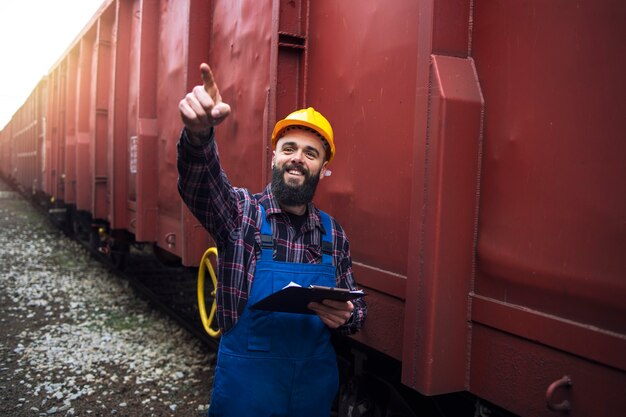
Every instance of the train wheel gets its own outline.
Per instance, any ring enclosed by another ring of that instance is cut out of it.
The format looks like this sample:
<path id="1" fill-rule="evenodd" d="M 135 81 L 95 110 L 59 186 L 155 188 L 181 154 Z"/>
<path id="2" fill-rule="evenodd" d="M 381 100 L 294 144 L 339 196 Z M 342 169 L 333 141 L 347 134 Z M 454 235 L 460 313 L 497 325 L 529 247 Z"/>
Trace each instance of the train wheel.
<path id="1" fill-rule="evenodd" d="M 363 417 L 416 417 L 416 415 L 408 404 L 404 401 L 402 397 L 391 384 L 373 374 L 365 373 L 360 376 L 354 377 L 343 384 L 340 390 L 338 401 L 338 416 Z"/>
<path id="2" fill-rule="evenodd" d="M 124 242 L 118 242 L 114 240 L 111 242 L 108 257 L 114 269 L 119 270 L 123 270 L 126 264 L 127 259 L 129 254 L 130 247 L 128 243 Z"/>

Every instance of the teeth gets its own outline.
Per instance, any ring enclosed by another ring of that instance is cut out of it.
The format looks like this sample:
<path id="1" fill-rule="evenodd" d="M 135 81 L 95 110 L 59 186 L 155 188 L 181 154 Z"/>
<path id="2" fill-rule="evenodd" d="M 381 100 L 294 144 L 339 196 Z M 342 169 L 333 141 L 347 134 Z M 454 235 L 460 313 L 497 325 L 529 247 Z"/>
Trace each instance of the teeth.
<path id="1" fill-rule="evenodd" d="M 288 174 L 289 173 L 293 175 L 303 175 L 300 171 L 296 170 L 288 170 Z"/>

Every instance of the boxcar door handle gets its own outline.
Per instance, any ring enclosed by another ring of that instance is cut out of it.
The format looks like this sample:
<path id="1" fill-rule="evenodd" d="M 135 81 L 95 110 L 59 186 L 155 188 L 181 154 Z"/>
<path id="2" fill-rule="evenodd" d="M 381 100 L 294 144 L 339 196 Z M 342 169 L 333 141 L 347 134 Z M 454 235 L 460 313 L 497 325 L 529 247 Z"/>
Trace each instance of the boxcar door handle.
<path id="1" fill-rule="evenodd" d="M 568 400 L 564 400 L 557 404 L 553 403 L 552 398 L 554 393 L 558 388 L 563 387 L 568 387 L 572 386 L 572 381 L 570 377 L 566 375 L 560 379 L 551 383 L 546 392 L 546 403 L 548 408 L 553 411 L 562 412 L 569 412 L 571 409 L 571 405 Z"/>

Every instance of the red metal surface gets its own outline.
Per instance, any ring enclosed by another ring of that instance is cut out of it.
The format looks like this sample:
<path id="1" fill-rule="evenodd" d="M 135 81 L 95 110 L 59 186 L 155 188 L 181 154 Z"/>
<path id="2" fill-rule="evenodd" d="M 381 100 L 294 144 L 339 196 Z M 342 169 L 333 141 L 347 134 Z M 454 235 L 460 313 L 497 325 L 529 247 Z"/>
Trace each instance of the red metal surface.
<path id="1" fill-rule="evenodd" d="M 382 320 L 371 320 L 363 333 L 357 337 L 374 347 L 400 359 L 402 350 L 402 334 L 398 320 L 382 311 L 404 312 L 403 298 L 407 279 L 407 256 L 409 252 L 410 197 L 413 178 L 413 161 L 410 155 L 414 138 L 413 116 L 415 103 L 418 3 L 409 1 L 394 2 L 392 7 L 383 2 L 341 2 L 317 0 L 310 2 L 306 102 L 327 115 L 333 127 L 340 158 L 336 158 L 330 168 L 332 176 L 321 181 L 316 200 L 321 207 L 336 216 L 349 235 L 357 280 L 372 293 L 380 292 L 382 296 L 369 299 L 374 311 L 378 311 Z"/>
<path id="2" fill-rule="evenodd" d="M 2 170 L 14 177 L 17 182 L 22 185 L 25 191 L 34 192 L 41 191 L 43 168 L 43 160 L 42 156 L 45 120 L 47 89 L 47 82 L 45 78 L 40 81 L 27 100 L 14 115 L 8 125 L 3 129 L 2 144 Z"/>
<path id="3" fill-rule="evenodd" d="M 622 116 L 626 107 L 622 98 L 626 83 L 619 67 L 623 64 L 625 48 L 622 41 L 626 32 L 623 25 L 607 25 L 607 19 L 613 16 L 626 16 L 624 2 L 580 2 L 580 8 L 567 10 L 567 17 L 556 4 L 542 9 L 542 14 L 530 13 L 521 7 L 477 5 L 475 45 L 477 64 L 485 92 L 493 104 L 485 128 L 486 140 L 481 205 L 480 273 L 475 288 L 482 295 L 554 314 L 616 332 L 625 334 L 626 260 L 621 254 L 626 253 L 626 195 L 619 191 L 626 176 L 624 131 L 626 121 Z M 523 39 L 530 32 L 549 40 L 536 44 L 531 41 L 517 43 L 515 49 L 509 48 L 512 41 L 507 35 L 495 41 L 498 33 L 518 33 Z M 563 21 L 558 28 L 569 35 L 549 37 L 556 31 L 553 22 L 558 18 Z M 493 62 L 503 49 L 508 49 L 509 60 Z M 604 88 L 599 88 L 590 81 L 601 72 Z M 593 33 L 594 37 L 581 36 L 583 31 Z M 537 58 L 531 61 L 526 58 L 531 53 Z M 502 84 L 509 85 L 507 92 L 500 88 Z"/>
<path id="4" fill-rule="evenodd" d="M 421 221 L 419 225 L 418 262 L 407 288 L 403 366 L 403 382 L 426 394 L 436 394 L 466 389 L 469 370 L 467 351 L 469 340 L 468 311 L 476 233 L 476 211 L 483 102 L 472 60 L 434 55 L 432 59 L 428 125 L 424 145 L 423 188 L 421 196 L 415 196 L 421 208 Z"/>
<path id="5" fill-rule="evenodd" d="M 93 189 L 93 185 L 91 180 L 93 173 L 91 165 L 92 157 L 90 153 L 92 136 L 92 132 L 90 130 L 91 90 L 92 76 L 96 75 L 92 67 L 93 50 L 93 46 L 95 35 L 95 28 L 92 27 L 80 41 L 79 46 L 77 89 L 77 136 L 76 155 L 77 175 L 76 179 L 77 183 L 77 200 L 76 205 L 77 209 L 89 212 L 92 207 Z"/>
<path id="6" fill-rule="evenodd" d="M 278 93 L 274 88 L 276 81 L 274 77 L 270 82 L 270 76 L 276 63 L 272 55 L 276 37 L 272 31 L 277 10 L 278 1 L 255 1 L 247 0 L 235 2 L 214 1 L 211 5 L 211 23 L 207 49 L 201 60 L 208 60 L 214 70 L 221 93 L 225 101 L 232 105 L 233 114 L 217 131 L 217 139 L 221 158 L 231 183 L 254 190 L 260 191 L 265 184 L 269 173 L 268 142 L 269 125 L 273 126 L 274 118 L 269 116 L 272 110 L 270 103 L 275 102 Z M 188 83 L 194 85 L 199 84 L 199 69 L 189 68 Z M 300 2 L 292 2 L 293 6 Z"/>
<path id="7" fill-rule="evenodd" d="M 516 345 L 515 357 L 491 350 L 493 355 L 483 356 L 484 343 L 493 343 L 494 335 L 473 331 L 471 391 L 498 398 L 495 402 L 511 404 L 486 376 L 499 366 L 498 377 L 515 380 L 516 386 L 509 387 L 509 397 L 545 390 L 548 368 L 554 368 L 551 379 L 567 374 L 574 380 L 571 415 L 621 415 L 625 405 L 626 295 L 626 194 L 621 192 L 626 174 L 625 110 L 624 94 L 626 83 L 620 69 L 624 65 L 626 29 L 620 22 L 626 17 L 626 4 L 616 1 L 591 2 L 537 2 L 514 3 L 502 2 L 476 2 L 474 11 L 473 52 L 486 103 L 485 134 L 475 289 L 472 320 L 501 331 L 499 341 Z M 536 352 L 512 335 L 592 360 L 596 364 L 583 377 L 574 375 L 579 366 L 589 370 L 592 365 L 564 362 L 554 350 L 548 357 L 532 360 Z M 537 398 L 511 407 L 522 415 L 548 415 L 544 402 Z"/>
<path id="8" fill-rule="evenodd" d="M 13 145 L 11 140 L 12 128 L 12 124 L 10 121 L 0 132 L 0 161 L 1 173 L 8 176 L 13 169 L 14 165 L 13 158 L 14 153 L 13 150 Z"/>
<path id="9" fill-rule="evenodd" d="M 482 398 L 504 406 L 509 410 L 522 416 L 550 417 L 561 416 L 581 417 L 586 416 L 621 416 L 626 405 L 626 374 L 621 370 L 604 366 L 524 338 L 517 337 L 476 323 L 473 328 L 471 362 L 479 366 L 472 368 L 470 384 L 474 393 Z M 569 401 L 571 409 L 566 415 L 547 408 L 546 393 L 552 384 L 566 375 L 573 381 L 571 387 L 555 391 L 552 400 L 553 404 Z"/>
<path id="10" fill-rule="evenodd" d="M 64 172 L 64 201 L 68 204 L 76 204 L 77 168 L 77 164 L 76 160 L 77 156 L 76 148 L 77 138 L 77 128 L 76 124 L 77 110 L 77 85 L 76 81 L 78 76 L 78 50 L 75 49 L 68 54 L 63 64 L 67 71 L 64 75 L 68 81 L 66 85 L 66 90 L 65 115 L 64 120 L 56 120 L 55 123 L 59 125 L 65 124 L 66 134 L 66 154 Z M 60 68 L 56 68 L 55 73 L 61 73 Z"/>
<path id="11" fill-rule="evenodd" d="M 189 36 L 187 40 L 187 49 L 185 59 L 179 62 L 180 67 L 176 69 L 182 73 L 183 91 L 190 91 L 198 82 L 196 69 L 198 69 L 201 63 L 206 61 L 207 52 L 211 37 L 211 8 L 206 6 L 206 2 L 194 0 L 189 3 Z M 186 207 L 182 207 L 180 215 L 181 221 L 181 232 L 179 244 L 183 265 L 197 265 L 207 247 L 215 246 L 205 230 Z M 166 151 L 171 162 L 174 153 L 174 142 L 169 141 L 165 142 L 169 147 Z M 172 126 L 180 129 L 179 124 L 172 122 Z M 177 136 L 178 130 L 171 134 Z"/>
<path id="12" fill-rule="evenodd" d="M 61 175 L 59 172 L 59 158 L 58 152 L 60 136 L 64 131 L 64 125 L 62 122 L 63 108 L 61 99 L 63 80 L 58 72 L 53 72 L 49 78 L 49 91 L 47 107 L 49 109 L 47 120 L 51 120 L 46 126 L 46 136 L 44 148 L 44 191 L 53 198 L 59 198 L 59 193 L 58 185 L 61 180 Z"/>
<path id="13" fill-rule="evenodd" d="M 128 213 L 129 178 L 132 174 L 130 168 L 128 124 L 129 100 L 129 61 L 131 53 L 131 29 L 133 6 L 133 2 L 123 1 L 125 2 L 116 2 L 109 6 L 114 14 L 113 33 L 111 45 L 111 64 L 112 68 L 110 84 L 108 130 L 108 170 L 110 174 L 110 210 L 108 219 L 112 229 L 131 230 Z"/>
<path id="14" fill-rule="evenodd" d="M 94 41 L 93 58 L 94 77 L 92 81 L 91 92 L 90 131 L 92 135 L 90 143 L 90 160 L 92 176 L 90 180 L 93 185 L 93 193 L 90 212 L 95 219 L 107 219 L 109 211 L 110 177 L 108 162 L 108 137 L 109 97 L 109 85 L 111 77 L 111 42 L 113 18 L 112 11 L 110 7 L 99 18 L 96 25 L 96 36 Z"/>
<path id="15" fill-rule="evenodd" d="M 140 18 L 137 26 L 139 47 L 138 52 L 138 67 L 137 113 L 136 132 L 137 140 L 136 211 L 136 238 L 140 241 L 155 241 L 157 237 L 157 221 L 158 211 L 157 200 L 161 183 L 158 170 L 158 121 L 156 112 L 157 86 L 156 73 L 159 69 L 157 64 L 159 32 L 159 2 L 141 2 L 139 13 Z"/>

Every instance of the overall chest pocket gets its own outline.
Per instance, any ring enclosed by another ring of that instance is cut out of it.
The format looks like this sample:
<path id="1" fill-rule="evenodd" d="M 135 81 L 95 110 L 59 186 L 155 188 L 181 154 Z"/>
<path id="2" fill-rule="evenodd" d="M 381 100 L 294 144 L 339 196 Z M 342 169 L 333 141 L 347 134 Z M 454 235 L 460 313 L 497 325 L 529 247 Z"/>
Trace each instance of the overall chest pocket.
<path id="1" fill-rule="evenodd" d="M 294 357 L 314 355 L 317 350 L 317 346 L 328 338 L 327 329 L 316 314 L 298 314 L 275 312 L 270 312 L 250 309 L 247 342 L 248 350 L 252 352 L 270 352 L 274 355 L 282 357 Z M 267 269 L 262 266 L 258 269 L 248 305 L 251 305 L 271 294 L 280 290 L 292 282 L 304 287 L 311 285 L 334 285 L 334 268 L 323 265 L 301 264 L 281 264 L 279 268 Z M 257 276 L 262 279 L 257 282 Z"/>

